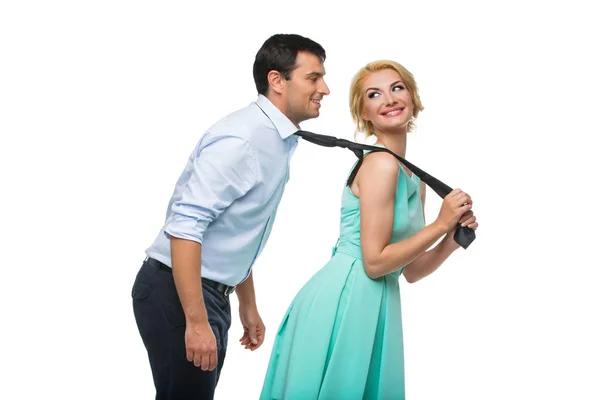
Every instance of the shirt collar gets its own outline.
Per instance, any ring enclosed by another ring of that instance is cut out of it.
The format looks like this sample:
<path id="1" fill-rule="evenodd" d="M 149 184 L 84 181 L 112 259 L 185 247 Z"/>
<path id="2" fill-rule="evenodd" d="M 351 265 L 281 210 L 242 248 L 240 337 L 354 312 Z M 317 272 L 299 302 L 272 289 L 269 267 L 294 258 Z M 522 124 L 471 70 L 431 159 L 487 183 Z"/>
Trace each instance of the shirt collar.
<path id="1" fill-rule="evenodd" d="M 285 139 L 297 132 L 300 128 L 296 126 L 267 98 L 263 95 L 259 93 L 256 103 L 259 107 L 267 116 L 271 121 L 280 135 L 282 139 Z"/>

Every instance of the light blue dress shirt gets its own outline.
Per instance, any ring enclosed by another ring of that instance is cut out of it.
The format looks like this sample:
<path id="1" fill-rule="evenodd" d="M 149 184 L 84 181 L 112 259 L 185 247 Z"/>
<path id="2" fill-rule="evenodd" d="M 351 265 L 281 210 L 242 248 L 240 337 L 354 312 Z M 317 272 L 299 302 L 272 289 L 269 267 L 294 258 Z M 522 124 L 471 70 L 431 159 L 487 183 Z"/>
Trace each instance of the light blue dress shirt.
<path id="1" fill-rule="evenodd" d="M 194 149 L 183 172 L 177 182 L 168 206 L 165 223 L 152 245 L 146 251 L 147 255 L 171 267 L 170 235 L 202 243 L 201 264 L 201 276 L 231 286 L 239 284 L 247 278 L 255 261 L 267 242 L 284 189 L 289 177 L 290 160 L 297 145 L 298 137 L 293 135 L 299 129 L 265 97 L 260 94 L 255 102 L 223 118 L 207 130 Z"/>

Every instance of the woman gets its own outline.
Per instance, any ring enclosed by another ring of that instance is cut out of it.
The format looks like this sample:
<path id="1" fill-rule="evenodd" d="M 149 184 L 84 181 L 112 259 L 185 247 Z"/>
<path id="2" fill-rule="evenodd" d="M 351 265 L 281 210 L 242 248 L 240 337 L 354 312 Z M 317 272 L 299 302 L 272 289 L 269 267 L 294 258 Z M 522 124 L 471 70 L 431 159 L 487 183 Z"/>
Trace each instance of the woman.
<path id="1" fill-rule="evenodd" d="M 426 226 L 424 219 L 425 184 L 388 152 L 376 152 L 365 156 L 356 176 L 344 190 L 342 197 L 340 237 L 331 259 L 301 290 L 291 304 L 278 331 L 260 399 L 403 399 L 405 392 L 401 311 L 398 279 L 402 274 L 409 283 L 418 281 L 435 271 L 460 246 L 452 240 L 457 223 L 475 229 L 478 225 L 471 209 L 471 196 L 457 188 L 444 198 L 437 220 Z M 397 62 L 383 60 L 369 63 L 355 75 L 350 88 L 350 109 L 358 130 L 377 137 L 375 145 L 383 146 L 404 158 L 406 151 L 407 132 L 412 130 L 415 119 L 423 109 L 413 75 Z M 443 237 L 438 245 L 427 251 L 437 240 Z"/>

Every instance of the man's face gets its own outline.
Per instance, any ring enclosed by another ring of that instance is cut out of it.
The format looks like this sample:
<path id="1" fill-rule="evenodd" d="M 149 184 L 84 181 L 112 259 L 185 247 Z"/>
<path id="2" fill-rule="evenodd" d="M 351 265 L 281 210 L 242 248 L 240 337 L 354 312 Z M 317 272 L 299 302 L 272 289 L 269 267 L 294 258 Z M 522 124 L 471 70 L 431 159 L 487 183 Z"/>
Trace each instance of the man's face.
<path id="1" fill-rule="evenodd" d="M 325 70 L 323 65 L 318 57 L 310 53 L 303 52 L 299 52 L 296 59 L 296 68 L 291 72 L 289 80 L 284 80 L 284 85 L 285 89 L 282 94 L 284 102 L 286 103 L 287 115 L 293 123 L 297 125 L 301 122 L 308 119 L 319 117 L 320 102 L 324 96 L 330 93 L 329 89 L 324 80 Z"/>

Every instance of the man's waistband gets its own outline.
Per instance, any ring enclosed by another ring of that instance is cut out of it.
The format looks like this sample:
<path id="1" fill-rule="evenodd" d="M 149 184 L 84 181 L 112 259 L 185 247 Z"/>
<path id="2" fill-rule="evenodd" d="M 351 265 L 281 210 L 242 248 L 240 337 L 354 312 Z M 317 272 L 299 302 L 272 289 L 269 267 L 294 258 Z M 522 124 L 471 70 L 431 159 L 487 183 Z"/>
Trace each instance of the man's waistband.
<path id="1" fill-rule="evenodd" d="M 236 286 L 230 286 L 202 277 L 202 283 L 206 284 L 221 293 L 226 296 L 234 292 Z M 172 273 L 172 268 L 157 260 L 149 257 L 145 261 L 149 265 L 167 272 Z"/>

